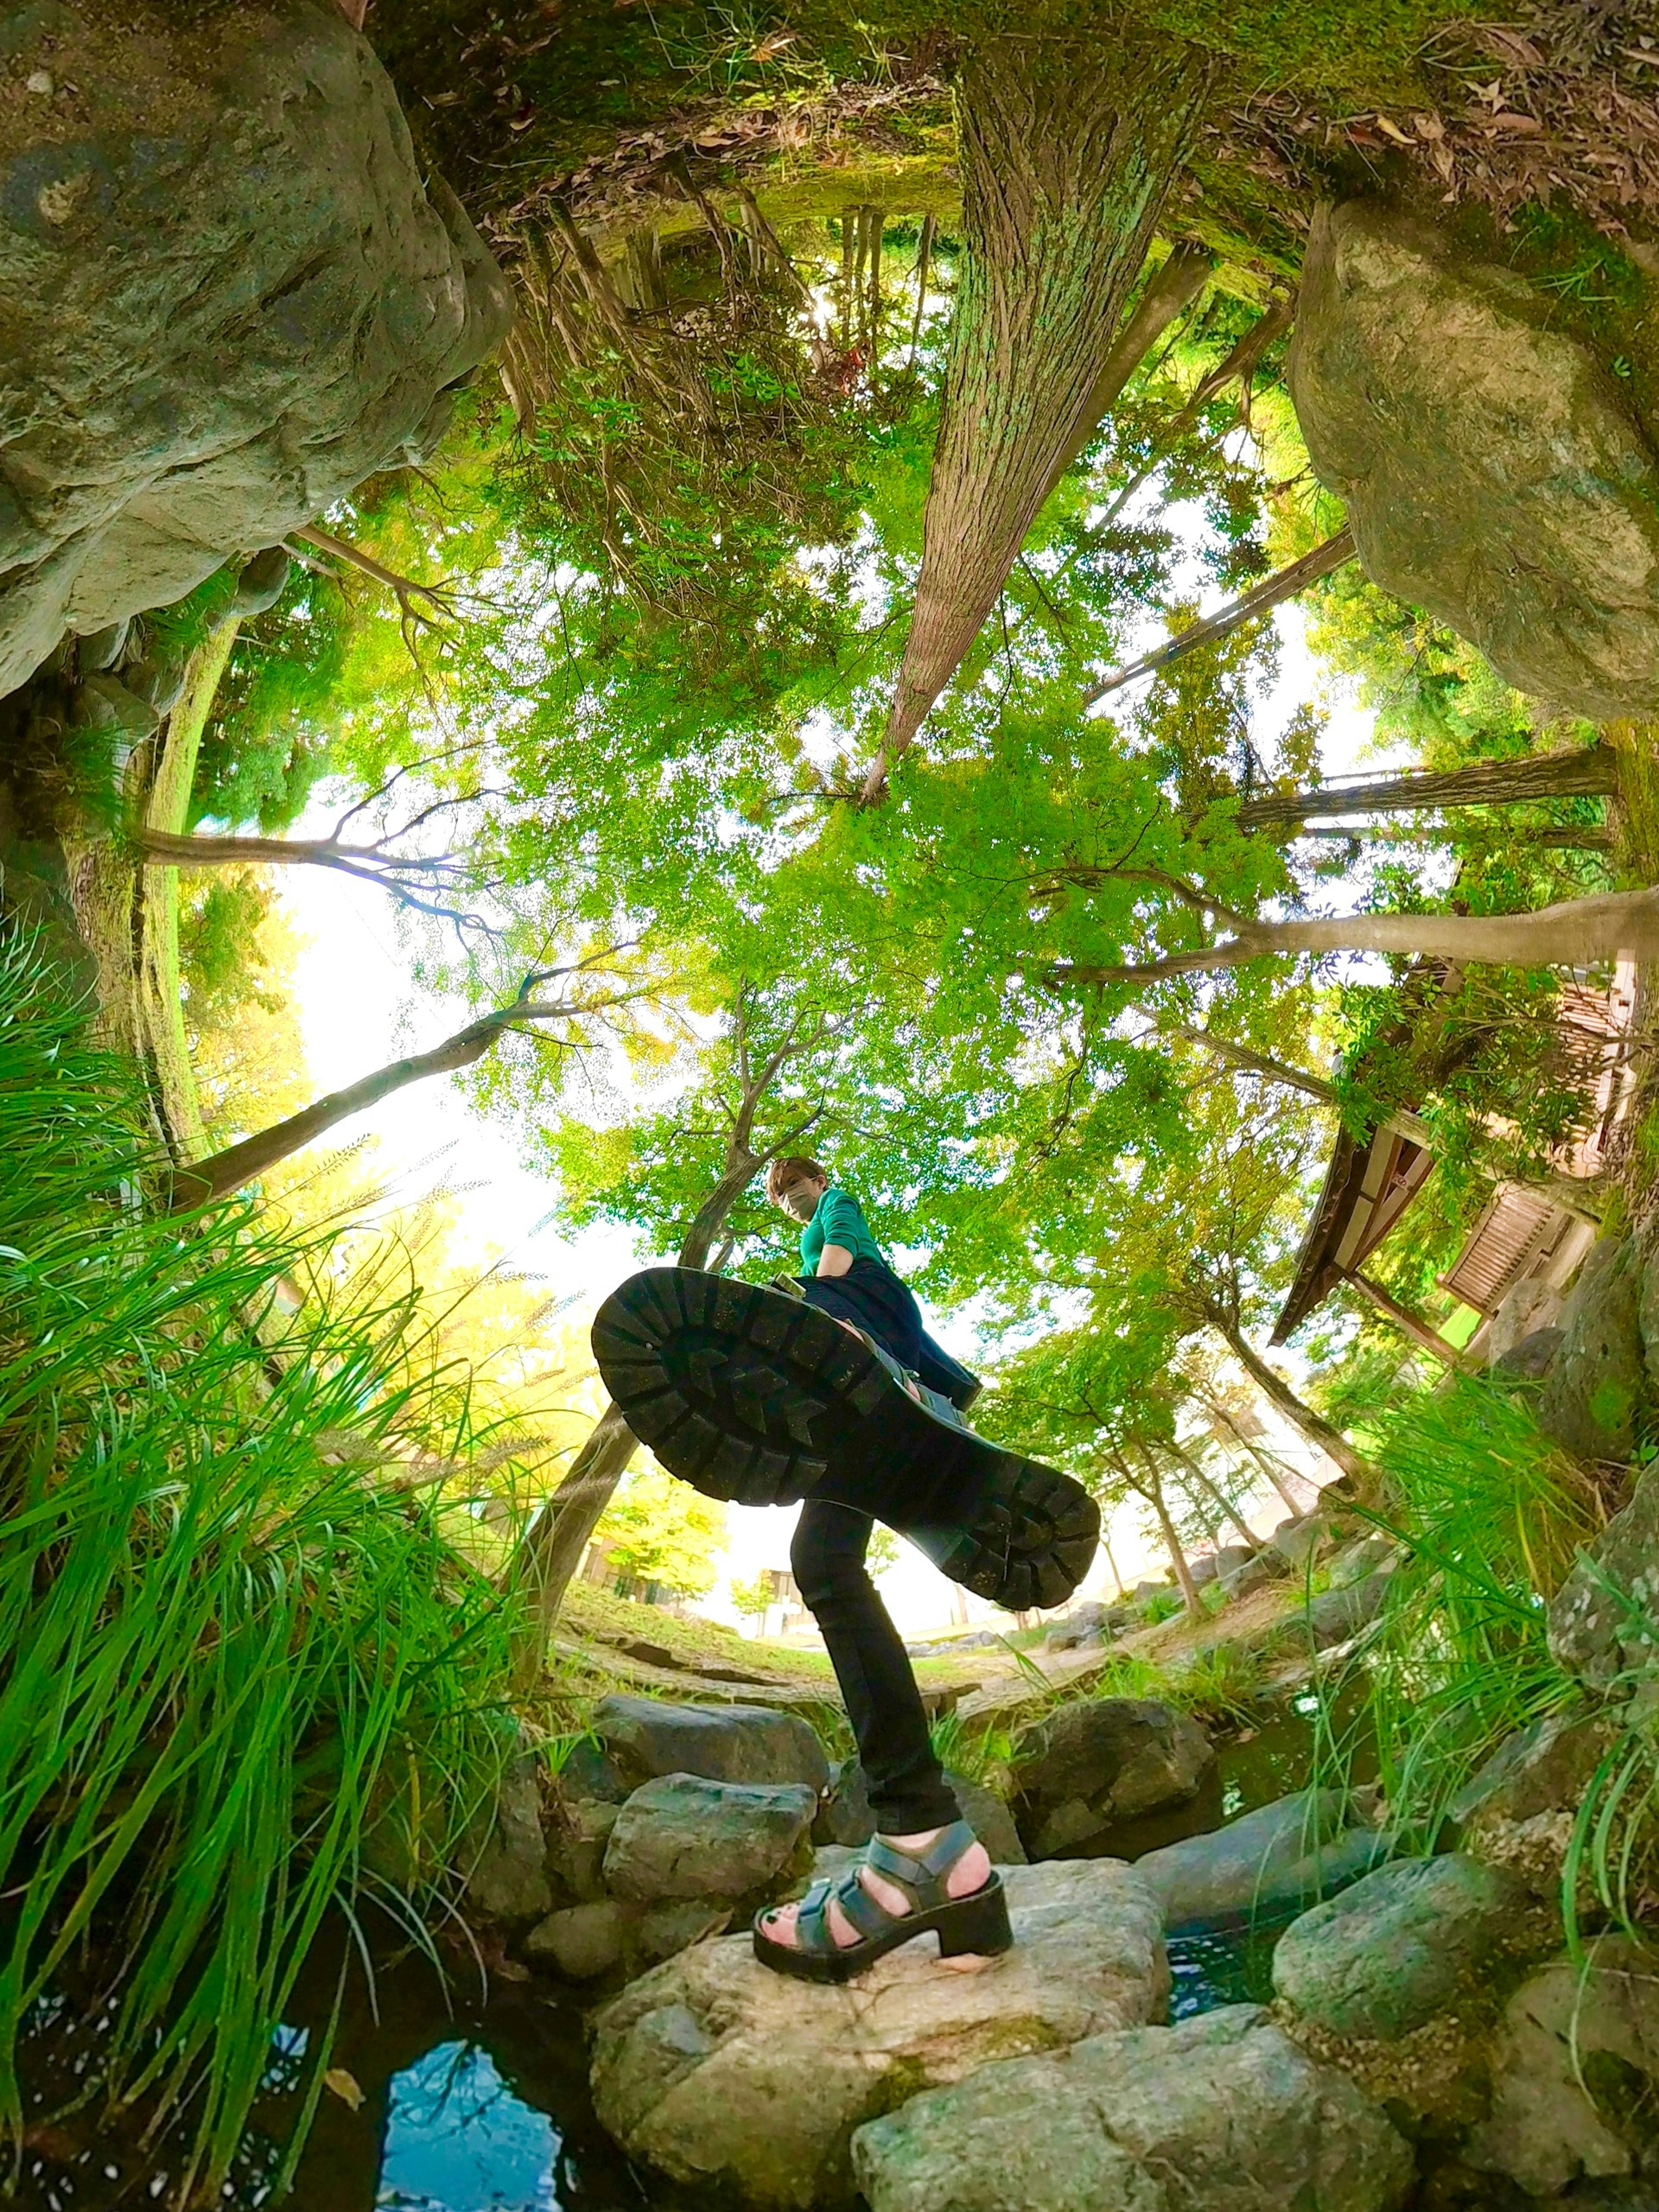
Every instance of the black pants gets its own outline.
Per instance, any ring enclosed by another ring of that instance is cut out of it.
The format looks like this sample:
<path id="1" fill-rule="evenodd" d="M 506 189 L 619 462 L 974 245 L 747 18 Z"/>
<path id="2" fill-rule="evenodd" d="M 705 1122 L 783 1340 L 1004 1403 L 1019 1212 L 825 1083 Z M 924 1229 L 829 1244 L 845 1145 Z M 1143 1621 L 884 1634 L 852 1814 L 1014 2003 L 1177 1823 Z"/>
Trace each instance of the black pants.
<path id="1" fill-rule="evenodd" d="M 864 1565 L 873 1523 L 872 1515 L 838 1504 L 808 1498 L 802 1508 L 790 1555 L 794 1580 L 823 1634 L 854 1731 L 878 1830 L 887 1834 L 914 1834 L 954 1822 L 961 1814 L 932 1748 L 923 1704 L 903 1645 Z"/>

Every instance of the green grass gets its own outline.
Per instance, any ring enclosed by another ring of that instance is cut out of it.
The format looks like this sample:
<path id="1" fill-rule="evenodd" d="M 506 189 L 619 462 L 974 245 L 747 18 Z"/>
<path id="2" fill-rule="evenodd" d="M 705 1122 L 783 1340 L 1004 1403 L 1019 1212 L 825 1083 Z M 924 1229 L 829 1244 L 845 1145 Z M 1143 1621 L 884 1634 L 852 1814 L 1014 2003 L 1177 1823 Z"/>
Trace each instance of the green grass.
<path id="1" fill-rule="evenodd" d="M 1547 1603 L 1601 1522 L 1597 1497 L 1576 1466 L 1542 1436 L 1524 1407 L 1480 1381 L 1459 1377 L 1449 1389 L 1413 1398 L 1379 1433 L 1376 1450 L 1397 1504 L 1377 1522 L 1410 1548 L 1392 1577 L 1386 1609 L 1354 1663 L 1365 1689 L 1393 1824 L 1431 1846 L 1450 1800 L 1506 1737 L 1571 1700 L 1577 1686 L 1549 1656 Z M 1328 1711 L 1352 1683 L 1345 1677 L 1324 1677 L 1321 1689 Z"/>
<path id="2" fill-rule="evenodd" d="M 0 939 L 0 1880 L 12 1907 L 0 1929 L 0 2127 L 21 2150 L 24 2120 L 15 2060 L 21 2022 L 70 1954 L 97 1974 L 112 2021 L 105 2076 L 84 2092 L 173 2122 L 190 2191 L 210 2196 L 228 2166 L 300 1964 L 331 1906 L 379 1893 L 415 1926 L 514 1740 L 502 1699 L 512 1624 L 492 1590 L 441 1544 L 428 1517 L 324 1456 L 318 1440 L 331 1429 L 467 1443 L 465 1395 L 442 1373 L 386 1382 L 410 1310 L 336 1311 L 324 1291 L 283 1326 L 272 1295 L 284 1275 L 327 1285 L 326 1249 L 279 1240 L 246 1203 L 194 1220 L 156 1212 L 138 1072 L 85 1043 L 82 1013 L 32 942 Z M 408 1896 L 374 1869 L 407 1867 Z"/>

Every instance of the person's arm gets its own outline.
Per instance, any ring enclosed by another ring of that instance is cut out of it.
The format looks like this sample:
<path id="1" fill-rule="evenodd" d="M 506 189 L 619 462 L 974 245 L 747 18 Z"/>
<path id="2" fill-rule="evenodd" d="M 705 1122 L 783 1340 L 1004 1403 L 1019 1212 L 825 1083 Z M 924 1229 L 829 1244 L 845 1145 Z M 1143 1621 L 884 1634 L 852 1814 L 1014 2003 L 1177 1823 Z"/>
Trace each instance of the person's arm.
<path id="1" fill-rule="evenodd" d="M 860 1209 L 849 1194 L 833 1188 L 822 1204 L 822 1221 L 825 1241 L 816 1272 L 820 1278 L 846 1275 L 854 1261 L 855 1253 L 851 1244 L 839 1241 L 841 1237 L 868 1235 Z"/>

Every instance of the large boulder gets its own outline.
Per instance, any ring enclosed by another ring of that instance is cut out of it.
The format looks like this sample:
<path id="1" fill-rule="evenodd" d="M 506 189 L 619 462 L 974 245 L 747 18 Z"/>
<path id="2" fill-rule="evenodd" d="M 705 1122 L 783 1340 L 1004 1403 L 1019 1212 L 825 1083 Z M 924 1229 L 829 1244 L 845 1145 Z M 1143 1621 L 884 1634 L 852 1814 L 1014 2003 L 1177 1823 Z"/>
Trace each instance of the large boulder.
<path id="1" fill-rule="evenodd" d="M 1009 1869 L 1005 1875 L 1016 1942 L 1009 1952 L 961 1972 L 941 1966 L 931 1936 L 890 1954 L 847 1990 L 795 1983 L 757 1964 L 746 1935 L 699 1944 L 629 1987 L 597 2016 L 592 2081 L 598 2117 L 630 2157 L 682 2182 L 711 2188 L 722 2203 L 766 2212 L 823 2212 L 852 2204 L 851 2137 L 860 2124 L 924 2090 L 957 2081 L 993 2060 L 1056 2049 L 1162 2016 L 1170 1985 L 1154 1900 L 1132 1869 L 1113 1861 Z"/>
<path id="2" fill-rule="evenodd" d="M 1550 1652 L 1561 1666 L 1589 1684 L 1605 1688 L 1621 1674 L 1651 1670 L 1659 1656 L 1659 1478 L 1651 1468 L 1638 1478 L 1630 1501 L 1612 1520 L 1566 1577 L 1550 1607 L 1548 1636 Z"/>
<path id="3" fill-rule="evenodd" d="M 1252 1549 L 1242 1544 L 1231 1544 L 1219 1547 L 1212 1552 L 1193 1560 L 1190 1570 L 1194 1582 L 1201 1586 L 1212 1581 L 1223 1580 L 1249 1563 L 1255 1555 Z"/>
<path id="4" fill-rule="evenodd" d="M 738 1784 L 802 1784 L 820 1793 L 829 1783 L 829 1763 L 821 1741 L 809 1724 L 799 1717 L 772 1708 L 737 1705 L 714 1706 L 677 1705 L 637 1695 L 612 1694 L 599 1700 L 593 1711 L 592 1726 L 613 1768 L 633 1786 L 661 1775 L 684 1774 Z"/>
<path id="5" fill-rule="evenodd" d="M 1606 1237 L 1591 1247 L 1559 1320 L 1563 1338 L 1547 1368 L 1537 1401 L 1539 1427 L 1572 1453 L 1587 1460 L 1626 1462 L 1633 1455 L 1639 1419 L 1649 1393 L 1638 1316 L 1642 1283 L 1640 1262 L 1633 1243 Z"/>
<path id="6" fill-rule="evenodd" d="M 1378 1869 L 1292 1923 L 1273 1953 L 1274 1992 L 1302 2017 L 1345 2039 L 1395 2040 L 1415 2030 L 1450 2002 L 1502 1948 L 1525 1898 L 1522 1887 L 1511 1875 L 1455 1853 L 1434 1858 L 1399 1860 Z"/>
<path id="7" fill-rule="evenodd" d="M 858 1761 L 848 1760 L 835 1769 L 830 1793 L 821 1807 L 811 1832 L 819 1844 L 863 1845 L 877 1832 L 864 1771 Z M 984 1785 L 960 1774 L 947 1771 L 944 1778 L 956 1797 L 963 1818 L 969 1822 L 995 1865 L 1024 1863 L 1026 1856 L 1007 1803 Z"/>
<path id="8" fill-rule="evenodd" d="M 1387 2119 L 1342 2074 L 1314 2062 L 1254 2006 L 1237 2006 L 1178 2024 L 1097 2035 L 1064 2052 L 987 2065 L 955 2087 L 930 2092 L 861 2128 L 854 2142 L 854 2172 L 872 2212 L 1264 2212 L 1264 2208 L 1318 2207 L 1318 2212 L 1385 2212 L 1400 2203 L 1413 2177 L 1412 2154 Z"/>
<path id="9" fill-rule="evenodd" d="M 507 284 L 452 194 L 422 172 L 389 78 L 333 0 L 253 0 L 183 16 L 160 0 L 0 0 L 0 44 L 9 86 L 0 119 L 0 696 L 21 685 L 70 629 L 86 635 L 182 596 L 232 556 L 275 545 L 378 471 L 425 458 L 448 418 L 447 393 L 506 333 L 512 311 Z"/>
<path id="10" fill-rule="evenodd" d="M 1558 1960 L 1528 1978 L 1510 2000 L 1491 2058 L 1491 2117 L 1471 2135 L 1464 2154 L 1472 2166 L 1505 2175 L 1532 2197 L 1553 2198 L 1571 2184 L 1632 2174 L 1651 2157 L 1654 2146 L 1653 2113 L 1659 2097 L 1659 1977 L 1651 1952 L 1619 1939 L 1603 1938 L 1585 1961 Z"/>
<path id="11" fill-rule="evenodd" d="M 1305 1631 L 1316 1650 L 1322 1651 L 1349 1641 L 1379 1616 L 1386 1601 L 1393 1572 L 1392 1567 L 1374 1569 L 1357 1581 L 1328 1589 L 1313 1597 L 1305 1609 Z"/>
<path id="12" fill-rule="evenodd" d="M 1344 1790 L 1310 1789 L 1277 1801 L 1217 1829 L 1143 1855 L 1135 1868 L 1159 1901 L 1167 1930 L 1280 1913 L 1287 1907 L 1315 1904 L 1328 1891 L 1368 1870 L 1389 1855 L 1390 1840 L 1372 1827 L 1348 1827 L 1350 1798 Z"/>
<path id="13" fill-rule="evenodd" d="M 1102 1844 L 1120 1825 L 1191 1802 L 1214 1765 L 1215 1751 L 1203 1729 L 1188 1715 L 1158 1701 L 1115 1698 L 1084 1698 L 1066 1703 L 1018 1737 L 1012 1764 L 1017 1820 L 1028 1852 L 1039 1860 Z"/>
<path id="14" fill-rule="evenodd" d="M 1560 1289 L 1534 1276 L 1516 1282 L 1500 1301 L 1487 1332 L 1486 1346 L 1488 1365 L 1495 1367 L 1534 1334 L 1559 1327 L 1565 1297 Z"/>
<path id="15" fill-rule="evenodd" d="M 1351 201 L 1315 215 L 1286 373 L 1302 429 L 1319 477 L 1343 498 L 1365 572 L 1385 589 L 1470 638 L 1515 686 L 1560 708 L 1596 720 L 1659 712 L 1659 455 L 1626 395 L 1586 348 L 1560 327 L 1558 303 L 1503 266 L 1459 262 L 1446 239 L 1380 202 Z"/>
<path id="16" fill-rule="evenodd" d="M 805 1841 L 817 1803 L 816 1793 L 804 1784 L 758 1785 L 714 1782 L 677 1773 L 649 1781 L 632 1794 L 611 1829 L 603 1859 L 604 1887 L 611 1896 L 635 1902 L 746 1898 L 762 1893 L 791 1872 L 795 1858 L 806 1858 Z"/>

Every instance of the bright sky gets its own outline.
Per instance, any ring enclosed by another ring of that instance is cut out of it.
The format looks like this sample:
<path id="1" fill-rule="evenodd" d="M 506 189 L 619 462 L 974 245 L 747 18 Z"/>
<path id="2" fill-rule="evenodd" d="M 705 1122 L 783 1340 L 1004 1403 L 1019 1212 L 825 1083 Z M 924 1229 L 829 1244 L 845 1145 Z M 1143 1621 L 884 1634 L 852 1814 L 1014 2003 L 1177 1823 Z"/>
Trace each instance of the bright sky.
<path id="1" fill-rule="evenodd" d="M 334 1142 L 374 1133 L 373 1172 L 398 1200 L 412 1202 L 436 1186 L 463 1190 L 454 1256 L 473 1262 L 501 1253 L 516 1271 L 542 1277 L 555 1299 L 573 1301 L 572 1317 L 591 1311 L 638 1263 L 628 1233 L 600 1227 L 575 1236 L 549 1219 L 554 1194 L 545 1178 L 526 1169 L 509 1133 L 477 1115 L 452 1080 L 416 1083 L 379 1107 L 365 1123 L 344 1125 Z M 297 965 L 296 998 L 313 1092 L 337 1090 L 399 1054 L 434 1044 L 467 1019 L 467 1009 L 413 991 L 392 907 L 383 892 L 319 869 L 283 871 L 277 888 L 303 946 Z M 1308 651 L 1299 609 L 1279 609 L 1282 672 L 1255 723 L 1265 744 L 1303 702 L 1322 696 L 1331 711 L 1323 757 L 1327 775 L 1346 774 L 1358 763 L 1371 739 L 1371 717 L 1334 689 Z M 758 1511 L 733 1507 L 726 1576 L 705 1609 L 736 1620 L 723 1600 L 726 1579 L 747 1580 L 763 1568 L 785 1567 L 795 1509 Z M 953 1619 L 953 1587 L 908 1548 L 882 1583 L 884 1599 L 907 1635 L 946 1626 Z M 1133 1514 L 1120 1515 L 1109 1536 L 1119 1570 L 1132 1582 L 1144 1567 L 1156 1579 L 1164 1572 L 1161 1553 L 1136 1533 Z M 969 1322 L 934 1314 L 929 1323 L 950 1349 L 971 1364 L 975 1349 Z M 1276 1432 L 1274 1447 L 1298 1469 L 1309 1455 L 1299 1437 Z M 1084 1594 L 1112 1585 L 1103 1554 Z M 1265 1530 L 1285 1510 L 1275 1497 L 1257 1516 Z M 990 1620 L 992 1609 L 969 1599 L 970 1617 Z"/>

